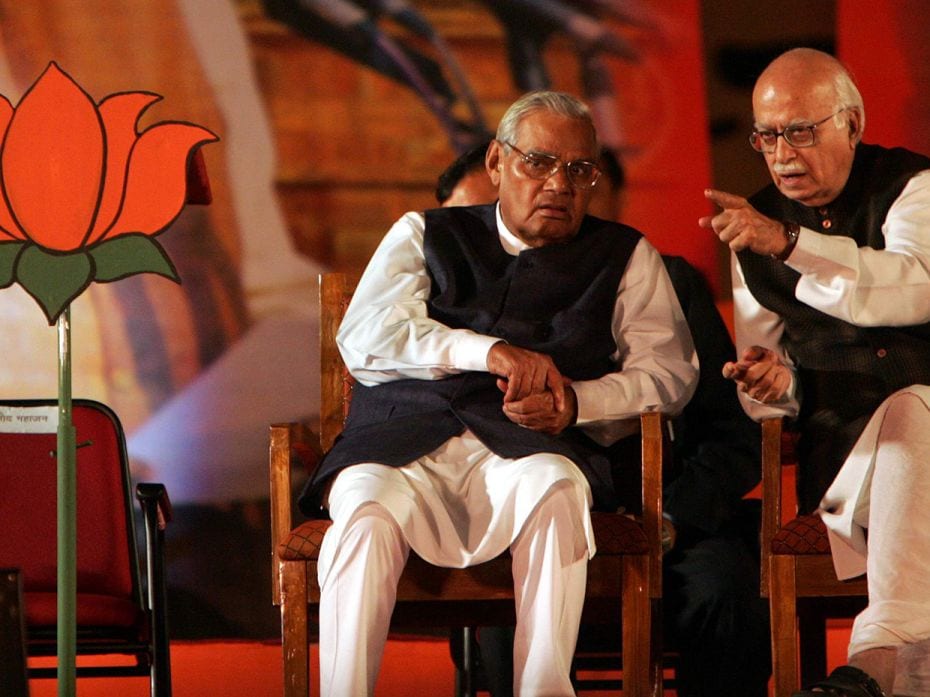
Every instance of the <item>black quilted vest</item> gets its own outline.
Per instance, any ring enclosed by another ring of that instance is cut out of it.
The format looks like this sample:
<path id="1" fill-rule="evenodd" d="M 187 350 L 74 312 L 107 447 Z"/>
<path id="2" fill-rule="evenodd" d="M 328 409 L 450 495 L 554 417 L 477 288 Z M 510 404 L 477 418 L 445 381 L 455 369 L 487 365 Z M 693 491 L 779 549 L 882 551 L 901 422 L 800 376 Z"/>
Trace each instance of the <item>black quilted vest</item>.
<path id="1" fill-rule="evenodd" d="M 436 209 L 426 212 L 425 257 L 432 288 L 428 308 L 429 316 L 453 328 L 468 328 L 485 335 L 500 337 L 514 345 L 549 354 L 563 374 L 575 380 L 594 379 L 618 368 L 610 356 L 617 349 L 610 328 L 617 287 L 641 234 L 631 228 L 586 216 L 577 235 L 570 241 L 527 250 L 513 257 L 500 244 L 493 205 Z M 468 427 L 496 454 L 513 459 L 540 452 L 560 453 L 577 463 L 591 483 L 597 507 L 611 508 L 616 506 L 607 452 L 574 427 L 555 437 L 523 428 L 510 422 L 502 413 L 502 395 L 489 372 L 469 372 L 434 381 L 405 379 L 368 387 L 356 384 L 345 429 L 301 497 L 300 508 L 309 515 L 319 514 L 320 491 L 328 478 L 346 466 L 366 461 L 401 466 L 433 450 Z"/>
<path id="2" fill-rule="evenodd" d="M 794 297 L 800 275 L 783 263 L 746 251 L 737 254 L 748 286 L 758 302 L 784 319 L 784 346 L 799 368 L 802 404 L 798 425 L 802 434 L 798 449 L 801 471 L 798 483 L 799 502 L 804 511 L 814 510 L 875 409 L 891 393 L 910 384 L 930 384 L 930 324 L 905 327 L 857 327 L 805 305 Z M 906 150 L 859 144 L 850 177 L 838 198 L 824 207 L 807 207 L 784 196 L 771 184 L 749 200 L 762 213 L 776 219 L 795 222 L 822 233 L 852 237 L 860 247 L 885 248 L 881 228 L 890 207 L 914 174 L 930 167 L 930 159 Z"/>

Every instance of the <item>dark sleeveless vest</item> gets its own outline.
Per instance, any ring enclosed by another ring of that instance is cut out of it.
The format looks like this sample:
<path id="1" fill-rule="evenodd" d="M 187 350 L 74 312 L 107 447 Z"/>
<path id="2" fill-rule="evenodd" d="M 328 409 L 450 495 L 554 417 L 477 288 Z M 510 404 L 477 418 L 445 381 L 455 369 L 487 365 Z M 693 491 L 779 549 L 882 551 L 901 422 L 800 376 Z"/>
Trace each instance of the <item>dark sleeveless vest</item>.
<path id="1" fill-rule="evenodd" d="M 760 304 L 781 316 L 784 322 L 784 346 L 798 366 L 802 404 L 798 425 L 802 435 L 797 448 L 801 471 L 798 480 L 799 503 L 804 511 L 814 510 L 875 409 L 891 393 L 910 384 L 930 384 L 930 324 L 906 327 L 857 327 L 805 305 L 794 297 L 800 275 L 785 264 L 745 250 L 737 255 L 749 289 Z M 860 247 L 885 248 L 881 228 L 891 206 L 914 174 L 930 167 L 930 159 L 906 150 L 859 144 L 849 179 L 837 199 L 823 207 L 807 207 L 784 196 L 771 184 L 749 200 L 762 213 L 778 220 L 791 221 L 825 234 L 852 237 Z"/>
<path id="2" fill-rule="evenodd" d="M 453 328 L 466 328 L 551 356 L 562 374 L 574 380 L 594 379 L 618 368 L 610 356 L 617 348 L 610 329 L 617 288 L 641 234 L 631 228 L 586 216 L 577 235 L 570 241 L 527 250 L 513 257 L 500 244 L 493 205 L 436 209 L 426 212 L 425 259 L 431 283 L 428 316 Z M 503 457 L 516 458 L 542 452 L 560 453 L 577 463 L 590 482 L 597 507 L 616 508 L 607 449 L 600 447 L 576 428 L 568 428 L 556 437 L 517 426 L 506 418 L 495 376 L 485 372 L 468 372 L 436 380 L 404 379 L 368 387 L 356 383 L 345 429 L 302 494 L 299 507 L 307 515 L 319 515 L 320 494 L 327 480 L 338 471 L 357 462 L 374 462 L 400 467 L 432 451 L 468 427 L 490 450 Z"/>

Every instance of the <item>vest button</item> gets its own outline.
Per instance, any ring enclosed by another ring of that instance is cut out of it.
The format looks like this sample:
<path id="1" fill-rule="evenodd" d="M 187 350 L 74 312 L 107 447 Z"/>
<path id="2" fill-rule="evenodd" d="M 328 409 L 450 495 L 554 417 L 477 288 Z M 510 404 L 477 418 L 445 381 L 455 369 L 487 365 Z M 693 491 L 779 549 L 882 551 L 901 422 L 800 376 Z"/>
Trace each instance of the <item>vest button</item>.
<path id="1" fill-rule="evenodd" d="M 832 221 L 828 219 L 824 219 L 821 224 L 824 229 L 830 229 L 832 226 Z"/>
<path id="2" fill-rule="evenodd" d="M 876 353 L 877 357 L 882 358 L 886 357 L 887 353 L 887 349 L 881 348 L 876 351 Z"/>

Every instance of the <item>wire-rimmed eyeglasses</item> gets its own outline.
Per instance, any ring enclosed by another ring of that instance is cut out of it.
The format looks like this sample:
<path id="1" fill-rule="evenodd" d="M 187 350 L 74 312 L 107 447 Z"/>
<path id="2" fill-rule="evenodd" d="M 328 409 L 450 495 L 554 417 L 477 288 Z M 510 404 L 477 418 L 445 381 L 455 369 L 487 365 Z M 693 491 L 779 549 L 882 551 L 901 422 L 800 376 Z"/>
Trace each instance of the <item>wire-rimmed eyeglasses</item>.
<path id="1" fill-rule="evenodd" d="M 568 180 L 573 186 L 583 189 L 589 189 L 594 187 L 598 180 L 601 173 L 595 162 L 582 159 L 573 160 L 563 163 L 554 155 L 535 152 L 525 153 L 510 142 L 505 141 L 503 144 L 515 151 L 521 159 L 520 171 L 528 177 L 537 180 L 545 180 L 554 175 L 559 169 L 564 167 Z"/>
<path id="2" fill-rule="evenodd" d="M 817 122 L 810 124 L 801 124 L 788 126 L 781 132 L 769 130 L 753 130 L 749 137 L 750 144 L 755 151 L 766 153 L 773 153 L 776 147 L 778 137 L 783 137 L 790 147 L 803 148 L 814 146 L 815 142 L 815 132 L 816 128 L 848 108 L 844 107 Z"/>

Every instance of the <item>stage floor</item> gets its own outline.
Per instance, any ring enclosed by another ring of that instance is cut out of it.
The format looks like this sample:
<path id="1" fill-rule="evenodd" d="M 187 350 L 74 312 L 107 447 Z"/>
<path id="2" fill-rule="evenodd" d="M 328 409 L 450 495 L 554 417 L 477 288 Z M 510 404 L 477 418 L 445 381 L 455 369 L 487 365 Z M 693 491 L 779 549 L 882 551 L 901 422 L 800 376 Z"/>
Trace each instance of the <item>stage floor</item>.
<path id="1" fill-rule="evenodd" d="M 171 651 L 174 697 L 279 697 L 283 691 L 283 678 L 281 665 L 281 646 L 277 642 L 231 641 L 172 641 Z M 404 637 L 391 637 L 386 649 L 376 697 L 413 697 L 423 695 L 438 697 L 452 697 L 454 686 L 454 670 L 446 640 L 429 637 Z M 78 680 L 77 697 L 148 697 L 148 680 L 140 678 L 106 679 L 90 678 Z M 845 647 L 849 633 L 848 623 L 837 623 L 829 628 L 829 668 L 845 662 Z M 30 684 L 30 697 L 56 697 L 56 680 L 33 680 Z M 608 692 L 585 692 L 585 697 L 607 697 Z M 316 645 L 311 648 L 314 669 L 316 664 Z M 318 686 L 313 685 L 311 697 L 318 697 Z"/>

